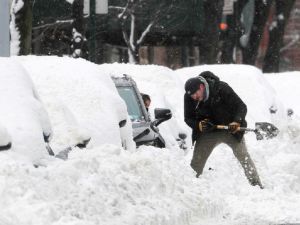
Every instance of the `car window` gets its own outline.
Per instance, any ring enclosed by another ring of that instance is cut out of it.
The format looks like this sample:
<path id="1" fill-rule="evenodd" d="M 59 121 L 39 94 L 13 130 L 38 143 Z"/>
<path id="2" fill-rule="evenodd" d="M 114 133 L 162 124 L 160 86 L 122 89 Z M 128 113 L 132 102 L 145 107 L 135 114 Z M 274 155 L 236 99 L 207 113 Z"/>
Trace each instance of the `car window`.
<path id="1" fill-rule="evenodd" d="M 143 115 L 140 107 L 138 98 L 133 88 L 134 87 L 117 87 L 119 94 L 125 102 L 127 106 L 128 113 L 132 121 L 144 120 L 144 116 Z"/>

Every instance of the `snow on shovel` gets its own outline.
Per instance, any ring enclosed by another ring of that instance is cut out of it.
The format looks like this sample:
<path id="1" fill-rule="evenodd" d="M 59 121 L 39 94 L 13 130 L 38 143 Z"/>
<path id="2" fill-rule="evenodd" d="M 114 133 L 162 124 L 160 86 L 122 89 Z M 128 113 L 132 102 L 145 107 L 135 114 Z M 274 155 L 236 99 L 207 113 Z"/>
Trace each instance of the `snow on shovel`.
<path id="1" fill-rule="evenodd" d="M 256 138 L 257 140 L 270 139 L 277 136 L 279 132 L 278 128 L 272 124 L 267 122 L 259 122 L 255 123 L 255 129 L 253 129 L 245 127 L 240 127 L 238 130 L 240 131 L 253 132 L 256 134 Z M 216 125 L 216 129 L 227 130 L 229 130 L 229 126 L 223 125 Z"/>

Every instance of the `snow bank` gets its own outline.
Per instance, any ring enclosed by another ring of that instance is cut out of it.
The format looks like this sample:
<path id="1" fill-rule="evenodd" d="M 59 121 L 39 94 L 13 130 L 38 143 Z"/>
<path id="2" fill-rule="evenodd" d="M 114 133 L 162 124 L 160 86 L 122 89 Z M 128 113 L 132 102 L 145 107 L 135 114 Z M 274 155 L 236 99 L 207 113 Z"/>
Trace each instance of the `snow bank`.
<path id="1" fill-rule="evenodd" d="M 48 115 L 43 106 L 35 90 L 33 83 L 25 70 L 18 62 L 8 58 L 0 58 L 0 103 L 1 107 L 0 114 L 0 123 L 3 127 L 1 134 L 1 138 L 7 139 L 11 139 L 13 152 L 21 153 L 22 155 L 27 157 L 31 161 L 36 161 L 47 156 L 48 154 L 45 147 L 43 133 L 47 135 L 51 134 L 51 126 L 48 117 Z"/>
<path id="2" fill-rule="evenodd" d="M 113 82 L 110 77 L 103 74 L 97 65 L 82 59 L 78 59 L 55 57 L 37 57 L 31 56 L 29 57 L 16 57 L 29 72 L 42 98 L 49 113 L 51 121 L 53 125 L 53 139 L 50 144 L 55 149 L 61 149 L 67 146 L 71 146 L 91 137 L 90 146 L 98 146 L 104 144 L 113 144 L 121 146 L 122 143 L 121 136 L 127 144 L 129 149 L 135 147 L 132 140 L 131 127 L 130 121 L 128 121 L 124 132 L 119 130 L 119 122 L 127 118 L 126 106 L 118 94 Z"/>
<path id="3" fill-rule="evenodd" d="M 1 188 L 0 215 L 0 224 L 10 225 L 17 224 L 35 225 L 40 224 L 64 225 L 69 224 L 103 224 L 107 225 L 120 224 L 150 224 L 164 225 L 173 224 L 188 224 L 191 220 L 191 212 L 198 209 L 201 213 L 202 203 L 202 195 L 197 185 L 192 185 L 195 180 L 192 175 L 188 176 L 183 168 L 187 168 L 182 153 L 168 150 L 163 151 L 152 147 L 146 147 L 141 151 L 134 153 L 126 151 L 114 145 L 104 145 L 87 151 L 75 151 L 71 158 L 66 162 L 56 161 L 44 168 L 25 167 L 15 162 L 0 166 L 0 174 L 7 176 Z M 205 212 L 210 210 L 205 208 Z"/>

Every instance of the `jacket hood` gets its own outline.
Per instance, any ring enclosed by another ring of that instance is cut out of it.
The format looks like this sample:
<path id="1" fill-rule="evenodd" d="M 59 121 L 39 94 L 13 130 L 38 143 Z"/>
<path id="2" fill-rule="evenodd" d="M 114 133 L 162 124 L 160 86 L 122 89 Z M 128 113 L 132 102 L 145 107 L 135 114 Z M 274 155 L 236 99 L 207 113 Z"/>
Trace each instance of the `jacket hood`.
<path id="1" fill-rule="evenodd" d="M 210 92 L 209 94 L 210 87 L 214 87 L 215 83 L 218 83 L 220 81 L 219 77 L 216 76 L 216 75 L 209 71 L 205 71 L 201 73 L 200 73 L 198 77 L 199 77 L 199 78 L 205 85 L 206 93 L 205 91 L 206 96 L 205 97 L 204 102 L 208 100 L 209 96 Z"/>
<path id="2" fill-rule="evenodd" d="M 220 81 L 219 77 L 218 77 L 213 73 L 209 71 L 205 71 L 201 73 L 200 72 L 199 76 L 203 77 L 208 83 L 213 82 L 213 83 L 218 82 Z"/>
<path id="3" fill-rule="evenodd" d="M 204 102 L 208 100 L 209 96 L 209 85 L 205 78 L 203 78 L 203 77 L 199 75 L 198 77 L 202 84 L 203 83 L 205 87 L 205 95 L 203 100 Z"/>

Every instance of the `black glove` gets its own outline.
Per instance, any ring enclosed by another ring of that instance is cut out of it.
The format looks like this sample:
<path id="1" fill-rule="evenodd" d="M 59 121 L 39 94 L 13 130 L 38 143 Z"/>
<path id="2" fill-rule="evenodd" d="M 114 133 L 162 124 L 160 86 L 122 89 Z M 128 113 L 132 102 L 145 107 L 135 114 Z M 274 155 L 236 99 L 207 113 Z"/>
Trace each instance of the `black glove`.
<path id="1" fill-rule="evenodd" d="M 199 122 L 199 131 L 202 132 L 206 132 L 210 131 L 214 129 L 214 124 L 213 124 L 208 120 L 210 119 L 205 119 Z"/>

